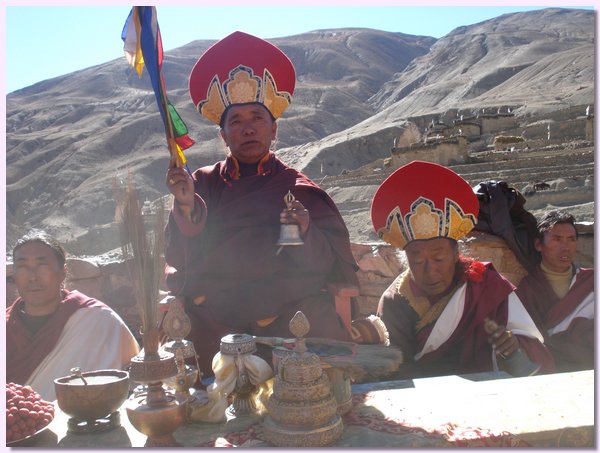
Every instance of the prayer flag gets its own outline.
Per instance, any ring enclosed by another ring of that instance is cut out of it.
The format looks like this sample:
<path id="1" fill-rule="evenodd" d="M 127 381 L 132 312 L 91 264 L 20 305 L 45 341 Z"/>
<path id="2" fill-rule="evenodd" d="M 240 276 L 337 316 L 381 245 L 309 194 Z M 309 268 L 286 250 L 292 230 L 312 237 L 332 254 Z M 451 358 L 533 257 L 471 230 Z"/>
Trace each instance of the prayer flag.
<path id="1" fill-rule="evenodd" d="M 124 51 L 128 62 L 136 71 L 140 77 L 145 66 L 150 77 L 157 103 L 165 128 L 168 143 L 171 153 L 176 152 L 181 162 L 187 168 L 186 161 L 183 151 L 193 145 L 195 141 L 188 136 L 188 130 L 184 122 L 166 96 L 166 89 L 162 73 L 163 53 L 162 41 L 155 6 L 133 6 L 122 30 L 121 38 L 124 42 Z"/>

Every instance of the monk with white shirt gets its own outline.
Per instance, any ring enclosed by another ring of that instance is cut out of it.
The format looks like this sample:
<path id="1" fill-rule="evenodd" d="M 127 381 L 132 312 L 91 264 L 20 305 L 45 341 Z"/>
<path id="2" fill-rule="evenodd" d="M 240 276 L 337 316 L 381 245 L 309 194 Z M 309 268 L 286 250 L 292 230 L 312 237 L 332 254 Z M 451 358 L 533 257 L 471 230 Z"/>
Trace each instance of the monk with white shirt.
<path id="1" fill-rule="evenodd" d="M 66 255 L 62 246 L 52 237 L 42 231 L 34 231 L 19 240 L 13 250 L 14 279 L 20 296 L 7 310 L 6 343 L 6 381 L 30 386 L 46 400 L 55 400 L 54 379 L 69 375 L 72 368 L 79 367 L 82 372 L 105 369 L 123 369 L 129 365 L 130 359 L 139 352 L 139 345 L 129 329 L 116 312 L 106 305 L 77 291 L 66 291 L 63 286 L 66 275 Z"/>
<path id="2" fill-rule="evenodd" d="M 534 244 L 541 257 L 539 265 L 519 283 L 517 293 L 545 338 L 545 342 L 552 353 L 559 371 L 571 371 L 594 368 L 594 272 L 592 268 L 581 268 L 573 263 L 577 248 L 578 235 L 573 216 L 565 212 L 551 211 L 544 215 L 538 223 L 538 235 Z"/>

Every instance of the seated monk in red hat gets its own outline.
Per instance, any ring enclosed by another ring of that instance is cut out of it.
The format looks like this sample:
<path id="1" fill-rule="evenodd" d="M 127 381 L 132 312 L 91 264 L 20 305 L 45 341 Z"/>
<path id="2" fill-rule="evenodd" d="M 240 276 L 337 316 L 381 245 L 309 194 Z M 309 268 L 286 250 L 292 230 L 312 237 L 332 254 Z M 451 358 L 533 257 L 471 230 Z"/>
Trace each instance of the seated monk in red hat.
<path id="1" fill-rule="evenodd" d="M 543 337 L 515 293 L 513 285 L 496 271 L 491 263 L 484 263 L 461 255 L 457 241 L 466 235 L 475 225 L 479 208 L 475 193 L 465 180 L 449 169 L 434 163 L 414 161 L 397 170 L 382 183 L 372 200 L 371 215 L 373 224 L 380 238 L 405 252 L 409 267 L 386 289 L 379 302 L 378 313 L 387 328 L 391 345 L 401 348 L 405 361 L 400 370 L 401 377 L 407 378 L 504 370 L 515 375 L 529 375 L 538 372 L 551 372 L 555 370 L 553 358 L 543 343 Z"/>
<path id="2" fill-rule="evenodd" d="M 212 358 L 219 351 L 220 339 L 229 333 L 244 333 L 260 336 L 290 337 L 289 321 L 299 309 L 306 315 L 310 323 L 309 336 L 345 340 L 350 337 L 336 311 L 333 296 L 324 289 L 329 282 L 356 284 L 357 267 L 350 248 L 349 234 L 342 218 L 330 197 L 309 178 L 279 160 L 271 149 L 277 134 L 277 120 L 290 103 L 295 85 L 295 70 L 290 60 L 281 50 L 266 41 L 241 32 L 235 32 L 209 48 L 200 58 L 190 73 L 189 88 L 193 102 L 200 114 L 220 127 L 220 135 L 229 151 L 224 160 L 197 170 L 191 176 L 172 159 L 167 173 L 166 184 L 174 199 L 166 231 L 167 284 L 171 295 L 185 298 L 186 312 L 191 320 L 190 340 L 194 343 L 202 373 L 206 376 L 212 375 Z M 284 247 L 279 253 L 277 244 L 282 224 L 297 224 L 303 245 Z M 295 199 L 288 209 L 283 199 L 289 191 Z"/>

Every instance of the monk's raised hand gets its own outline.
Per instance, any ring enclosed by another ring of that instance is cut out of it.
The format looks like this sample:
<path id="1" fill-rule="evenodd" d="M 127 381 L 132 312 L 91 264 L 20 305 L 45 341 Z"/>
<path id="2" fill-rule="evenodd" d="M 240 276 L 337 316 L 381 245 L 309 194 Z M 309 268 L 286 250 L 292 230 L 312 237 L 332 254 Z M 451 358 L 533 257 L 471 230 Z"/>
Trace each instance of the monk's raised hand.
<path id="1" fill-rule="evenodd" d="M 169 191 L 174 197 L 180 210 L 186 217 L 190 218 L 194 207 L 195 198 L 194 195 L 194 183 L 192 178 L 186 171 L 185 169 L 179 166 L 176 158 L 172 157 L 170 161 L 166 177 L 166 185 Z"/>

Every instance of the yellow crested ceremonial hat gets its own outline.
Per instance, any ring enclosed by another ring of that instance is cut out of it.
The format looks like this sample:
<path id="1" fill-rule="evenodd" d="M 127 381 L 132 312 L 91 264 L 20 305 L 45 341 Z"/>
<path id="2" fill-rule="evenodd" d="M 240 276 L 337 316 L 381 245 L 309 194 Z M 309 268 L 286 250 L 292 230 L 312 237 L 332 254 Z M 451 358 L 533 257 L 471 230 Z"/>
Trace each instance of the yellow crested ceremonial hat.
<path id="1" fill-rule="evenodd" d="M 396 247 L 403 249 L 409 241 L 445 237 L 457 240 L 469 233 L 476 224 L 479 211 L 479 203 L 475 192 L 463 178 L 453 171 L 439 164 L 421 161 L 414 161 L 399 168 L 382 183 L 374 195 L 371 206 L 371 219 L 375 230 L 381 239 Z"/>
<path id="2" fill-rule="evenodd" d="M 295 70 L 291 61 L 279 48 L 264 40 L 242 32 L 236 31 L 216 43 L 205 51 L 193 67 L 189 79 L 189 89 L 192 100 L 199 113 L 216 124 L 220 124 L 221 117 L 227 107 L 234 104 L 261 103 L 268 109 L 275 119 L 278 119 L 291 102 L 296 80 Z"/>

